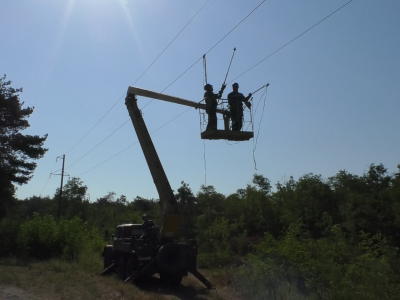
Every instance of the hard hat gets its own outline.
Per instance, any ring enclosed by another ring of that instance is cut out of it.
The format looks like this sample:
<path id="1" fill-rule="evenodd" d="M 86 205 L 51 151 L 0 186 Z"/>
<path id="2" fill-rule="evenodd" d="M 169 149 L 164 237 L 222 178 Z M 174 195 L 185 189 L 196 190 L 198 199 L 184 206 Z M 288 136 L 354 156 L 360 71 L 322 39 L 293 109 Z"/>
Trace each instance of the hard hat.
<path id="1" fill-rule="evenodd" d="M 235 82 L 235 83 L 232 84 L 232 87 L 239 87 L 239 84 Z"/>
<path id="2" fill-rule="evenodd" d="M 204 86 L 204 90 L 208 90 L 208 88 L 212 88 L 212 85 L 211 84 L 207 84 Z"/>
<path id="3" fill-rule="evenodd" d="M 145 214 L 143 214 L 142 217 L 142 219 L 148 218 L 149 217 Z"/>

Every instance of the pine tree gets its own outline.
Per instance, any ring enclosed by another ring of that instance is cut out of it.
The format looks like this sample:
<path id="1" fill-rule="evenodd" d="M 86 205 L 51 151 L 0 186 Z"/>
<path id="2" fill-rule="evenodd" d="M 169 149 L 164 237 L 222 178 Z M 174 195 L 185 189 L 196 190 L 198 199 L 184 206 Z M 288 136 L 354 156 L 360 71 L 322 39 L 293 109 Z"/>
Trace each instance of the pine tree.
<path id="1" fill-rule="evenodd" d="M 42 147 L 47 138 L 47 134 L 42 137 L 35 135 L 24 135 L 21 132 L 30 126 L 27 119 L 32 113 L 34 109 L 29 107 L 23 108 L 24 102 L 20 102 L 19 94 L 23 89 L 15 89 L 11 87 L 11 81 L 6 81 L 6 74 L 0 80 L 0 218 L 5 216 L 6 213 L 16 202 L 14 197 L 16 188 L 15 184 L 21 185 L 27 183 L 32 177 L 37 164 L 31 160 L 42 158 L 48 149 Z"/>

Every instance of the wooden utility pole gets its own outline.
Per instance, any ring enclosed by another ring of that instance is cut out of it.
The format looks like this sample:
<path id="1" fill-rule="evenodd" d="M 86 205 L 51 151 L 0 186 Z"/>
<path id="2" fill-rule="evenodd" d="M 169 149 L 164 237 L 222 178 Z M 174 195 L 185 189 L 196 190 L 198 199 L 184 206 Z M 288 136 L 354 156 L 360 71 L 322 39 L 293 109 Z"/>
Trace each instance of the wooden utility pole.
<path id="1" fill-rule="evenodd" d="M 58 220 L 60 220 L 61 206 L 62 193 L 63 185 L 64 170 L 65 160 L 65 153 L 62 157 L 63 161 L 62 167 L 61 180 L 60 191 L 58 207 Z"/>

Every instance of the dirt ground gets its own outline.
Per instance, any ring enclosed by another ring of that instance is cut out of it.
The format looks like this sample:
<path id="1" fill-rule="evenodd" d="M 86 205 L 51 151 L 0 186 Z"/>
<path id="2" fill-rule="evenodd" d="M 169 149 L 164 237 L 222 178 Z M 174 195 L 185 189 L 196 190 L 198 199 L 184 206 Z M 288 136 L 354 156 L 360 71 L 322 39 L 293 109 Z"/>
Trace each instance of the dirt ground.
<path id="1" fill-rule="evenodd" d="M 229 279 L 208 270 L 200 270 L 200 272 L 214 284 L 217 289 L 211 290 L 206 288 L 191 274 L 183 279 L 181 285 L 177 286 L 164 283 L 156 276 L 144 279 L 134 284 L 124 284 L 113 276 L 101 276 L 97 274 L 81 270 L 64 262 L 48 262 L 44 263 L 35 263 L 24 266 L 0 265 L 0 299 L 15 300 L 86 299 L 135 299 L 148 300 L 152 299 L 161 300 L 167 299 L 194 300 L 222 300 L 226 299 L 233 300 L 242 300 L 231 284 Z"/>

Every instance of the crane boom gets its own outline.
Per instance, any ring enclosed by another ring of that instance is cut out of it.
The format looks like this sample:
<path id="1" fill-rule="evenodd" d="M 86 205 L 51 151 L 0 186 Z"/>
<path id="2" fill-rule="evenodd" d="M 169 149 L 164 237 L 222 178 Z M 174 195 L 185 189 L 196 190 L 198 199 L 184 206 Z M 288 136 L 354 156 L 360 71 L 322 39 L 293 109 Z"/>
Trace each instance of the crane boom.
<path id="1" fill-rule="evenodd" d="M 139 141 L 159 195 L 160 203 L 163 216 L 163 221 L 159 237 L 160 241 L 171 240 L 177 237 L 182 218 L 179 209 L 178 204 L 175 198 L 169 182 L 148 131 L 142 116 L 141 112 L 138 107 L 136 96 L 128 91 L 125 104 L 126 105 L 134 127 Z"/>
<path id="2" fill-rule="evenodd" d="M 130 86 L 128 89 L 128 94 L 132 94 L 134 95 L 146 97 L 174 103 L 183 105 L 191 107 L 198 109 L 205 109 L 205 104 L 203 104 L 189 100 L 173 96 L 144 89 Z M 229 112 L 226 110 L 221 109 L 217 109 L 217 113 L 226 114 Z"/>

